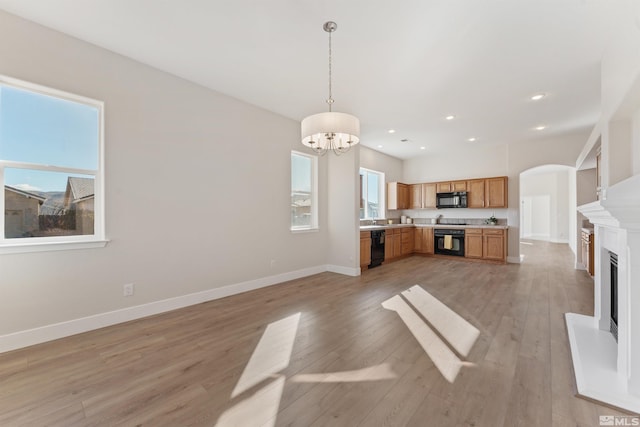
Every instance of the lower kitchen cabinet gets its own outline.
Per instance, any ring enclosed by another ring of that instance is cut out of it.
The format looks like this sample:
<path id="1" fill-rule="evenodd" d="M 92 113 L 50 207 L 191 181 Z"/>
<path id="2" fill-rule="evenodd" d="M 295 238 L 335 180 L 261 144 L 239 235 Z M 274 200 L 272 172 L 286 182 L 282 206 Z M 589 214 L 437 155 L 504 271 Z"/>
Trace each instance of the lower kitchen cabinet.
<path id="1" fill-rule="evenodd" d="M 486 228 L 482 230 L 483 236 L 483 258 L 486 259 L 506 262 L 506 252 L 507 244 L 505 230 L 501 229 L 488 229 Z"/>
<path id="2" fill-rule="evenodd" d="M 371 231 L 360 231 L 360 268 L 367 267 L 371 262 Z"/>
<path id="3" fill-rule="evenodd" d="M 482 229 L 478 228 L 471 229 L 465 229 L 465 258 L 483 258 L 483 235 Z"/>
<path id="4" fill-rule="evenodd" d="M 414 228 L 403 228 L 402 230 L 401 237 L 402 241 L 401 246 L 401 254 L 404 255 L 412 253 L 414 250 L 414 244 L 415 240 L 414 235 Z"/>
<path id="5" fill-rule="evenodd" d="M 401 239 L 402 230 L 400 229 L 394 229 L 393 231 L 394 235 L 393 248 L 393 257 L 399 257 L 402 253 L 402 237 Z"/>
<path id="6" fill-rule="evenodd" d="M 429 254 L 434 254 L 434 247 L 433 228 L 429 227 L 416 227 L 414 235 L 414 252 L 418 253 Z"/>
<path id="7" fill-rule="evenodd" d="M 384 257 L 385 261 L 390 260 L 395 257 L 394 256 L 394 235 L 392 230 L 386 230 L 385 237 L 385 252 Z"/>

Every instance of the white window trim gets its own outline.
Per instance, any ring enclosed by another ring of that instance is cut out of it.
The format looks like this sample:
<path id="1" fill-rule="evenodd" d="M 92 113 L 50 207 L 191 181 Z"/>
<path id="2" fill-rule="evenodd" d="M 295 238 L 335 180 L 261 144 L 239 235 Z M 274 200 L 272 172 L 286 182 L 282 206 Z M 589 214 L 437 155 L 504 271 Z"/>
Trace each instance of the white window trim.
<path id="1" fill-rule="evenodd" d="M 0 160 L 0 181 L 2 189 L 2 195 L 0 199 L 0 211 L 4 212 L 4 168 L 22 168 L 46 171 L 85 174 L 94 176 L 94 235 L 18 238 L 6 239 L 4 233 L 4 214 L 0 218 L 0 254 L 36 252 L 104 247 L 109 242 L 106 238 L 104 193 L 104 102 L 40 85 L 16 79 L 8 76 L 0 75 L 0 83 L 9 86 L 37 93 L 91 106 L 98 110 L 98 163 L 97 170 L 91 170 Z"/>
<path id="2" fill-rule="evenodd" d="M 384 215 L 378 218 L 370 218 L 366 217 L 367 211 L 365 207 L 365 217 L 361 220 L 378 220 L 386 218 L 386 177 L 384 172 L 374 170 L 363 167 L 360 167 L 358 172 L 363 171 L 377 174 L 380 178 L 379 192 L 378 196 L 380 201 L 380 207 L 379 211 Z M 363 188 L 363 194 L 365 194 L 368 189 L 368 180 L 364 184 L 365 188 Z"/>
<path id="3" fill-rule="evenodd" d="M 318 157 L 294 150 L 291 150 L 290 156 L 294 154 L 311 159 L 311 204 L 312 202 L 311 211 L 311 222 L 310 226 L 304 226 L 294 227 L 290 225 L 290 231 L 293 233 L 298 233 L 315 232 L 319 231 L 318 210 Z M 289 192 L 291 192 L 291 181 L 292 177 L 290 176 Z"/>

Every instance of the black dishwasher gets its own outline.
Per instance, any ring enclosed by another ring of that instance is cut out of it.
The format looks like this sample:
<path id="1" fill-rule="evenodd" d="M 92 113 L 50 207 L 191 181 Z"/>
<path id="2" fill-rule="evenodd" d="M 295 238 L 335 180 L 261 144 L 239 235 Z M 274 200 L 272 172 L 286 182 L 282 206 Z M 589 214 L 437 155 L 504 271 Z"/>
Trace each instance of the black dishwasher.
<path id="1" fill-rule="evenodd" d="M 368 267 L 370 268 L 375 267 L 379 265 L 384 261 L 385 243 L 385 230 L 372 230 L 371 233 L 371 262 Z"/>

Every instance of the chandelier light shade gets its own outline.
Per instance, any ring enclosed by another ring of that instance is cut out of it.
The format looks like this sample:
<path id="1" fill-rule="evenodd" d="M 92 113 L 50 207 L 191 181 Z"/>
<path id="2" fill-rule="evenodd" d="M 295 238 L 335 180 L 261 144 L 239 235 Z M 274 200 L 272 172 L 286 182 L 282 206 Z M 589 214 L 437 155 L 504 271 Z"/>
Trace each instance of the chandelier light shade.
<path id="1" fill-rule="evenodd" d="M 323 29 L 329 33 L 329 97 L 326 101 L 329 106 L 329 111 L 312 115 L 303 119 L 301 124 L 302 142 L 305 146 L 309 147 L 314 151 L 321 154 L 331 151 L 338 155 L 347 151 L 359 142 L 360 128 L 360 124 L 359 119 L 352 115 L 332 111 L 332 105 L 334 101 L 332 97 L 332 52 L 331 35 L 337 28 L 337 23 L 329 21 L 324 24 Z"/>

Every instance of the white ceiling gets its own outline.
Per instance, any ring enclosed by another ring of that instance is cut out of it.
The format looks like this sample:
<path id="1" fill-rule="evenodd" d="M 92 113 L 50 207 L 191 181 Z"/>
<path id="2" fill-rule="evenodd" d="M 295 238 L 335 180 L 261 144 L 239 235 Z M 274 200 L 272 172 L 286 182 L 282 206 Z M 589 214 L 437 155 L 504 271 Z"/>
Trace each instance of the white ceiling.
<path id="1" fill-rule="evenodd" d="M 328 34 L 321 29 L 325 20 L 337 21 L 338 29 L 333 35 L 333 80 L 334 110 L 357 115 L 361 121 L 361 144 L 403 159 L 441 151 L 453 146 L 466 146 L 470 137 L 478 138 L 473 144 L 495 145 L 590 129 L 599 118 L 600 59 L 614 22 L 613 0 L 266 0 L 0 0 L 0 8 L 298 121 L 308 115 L 326 110 L 328 53 Z M 535 103 L 528 98 L 539 91 L 548 95 Z M 533 129 L 541 124 L 547 127 L 540 132 Z M 453 121 L 444 120 L 450 114 L 457 116 Z"/>

